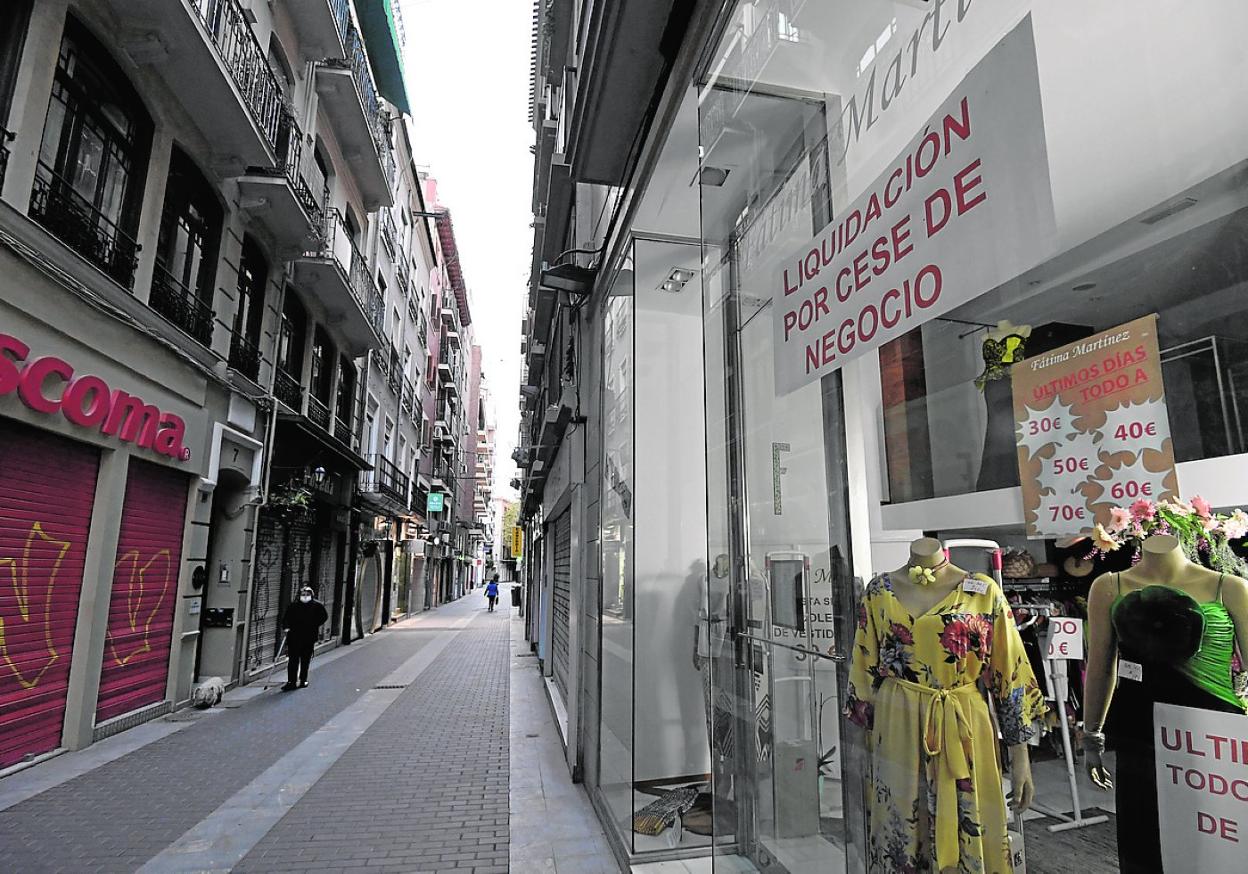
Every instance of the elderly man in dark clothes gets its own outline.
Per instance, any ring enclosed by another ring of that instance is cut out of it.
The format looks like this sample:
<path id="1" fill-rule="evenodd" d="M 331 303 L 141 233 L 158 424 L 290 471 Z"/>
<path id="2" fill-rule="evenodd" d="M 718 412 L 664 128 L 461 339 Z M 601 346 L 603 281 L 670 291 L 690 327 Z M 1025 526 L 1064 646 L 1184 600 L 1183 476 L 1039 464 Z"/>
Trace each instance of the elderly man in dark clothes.
<path id="1" fill-rule="evenodd" d="M 305 586 L 301 589 L 299 599 L 288 606 L 283 616 L 282 625 L 287 630 L 288 680 L 281 690 L 286 691 L 308 686 L 308 670 L 320 628 L 328 619 L 328 612 L 322 603 L 315 599 L 314 592 L 310 586 Z"/>

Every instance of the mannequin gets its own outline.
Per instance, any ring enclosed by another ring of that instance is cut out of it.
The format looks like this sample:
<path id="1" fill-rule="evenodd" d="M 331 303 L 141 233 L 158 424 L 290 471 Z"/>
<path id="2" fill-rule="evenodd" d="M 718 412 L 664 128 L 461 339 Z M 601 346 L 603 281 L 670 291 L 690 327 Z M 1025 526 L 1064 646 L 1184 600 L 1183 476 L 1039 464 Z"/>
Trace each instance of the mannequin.
<path id="1" fill-rule="evenodd" d="M 1125 572 L 1104 574 L 1094 582 L 1089 593 L 1088 654 L 1085 696 L 1085 766 L 1093 782 L 1102 790 L 1116 789 L 1119 859 L 1123 874 L 1156 874 L 1163 871 L 1157 820 L 1157 791 L 1154 773 L 1152 704 L 1160 702 L 1223 712 L 1245 712 L 1231 689 L 1230 660 L 1235 645 L 1248 653 L 1248 584 L 1243 579 L 1214 571 L 1190 561 L 1174 535 L 1154 535 L 1142 541 L 1138 565 Z M 1104 763 L 1107 735 L 1117 751 L 1117 787 Z M 1156 628 L 1158 616 L 1168 618 L 1166 628 Z M 1136 620 L 1147 613 L 1147 621 Z"/>
<path id="2" fill-rule="evenodd" d="M 1006 848 L 1006 814 L 994 727 L 980 685 L 986 685 L 996 700 L 1000 730 L 1011 748 L 1014 786 L 1013 809 L 1020 812 L 1030 805 L 1034 792 L 1026 746 L 1046 708 L 1004 596 L 994 580 L 951 565 L 940 541 L 924 537 L 912 543 L 907 566 L 872 579 L 860 605 L 846 701 L 850 719 L 868 730 L 869 777 L 867 869 L 874 874 L 904 870 L 981 870 L 988 874 L 1012 871 Z"/>

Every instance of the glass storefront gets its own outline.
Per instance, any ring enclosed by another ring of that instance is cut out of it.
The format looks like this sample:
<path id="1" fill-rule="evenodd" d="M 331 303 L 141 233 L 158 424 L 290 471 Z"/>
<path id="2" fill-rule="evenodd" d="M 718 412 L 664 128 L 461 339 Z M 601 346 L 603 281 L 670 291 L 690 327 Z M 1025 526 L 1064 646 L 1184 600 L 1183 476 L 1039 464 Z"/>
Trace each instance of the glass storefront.
<path id="1" fill-rule="evenodd" d="M 803 0 L 741 2 L 724 19 L 668 146 L 689 149 L 694 126 L 700 159 L 681 182 L 694 181 L 700 253 L 690 268 L 700 286 L 698 367 L 671 370 L 671 344 L 695 345 L 646 323 L 643 302 L 677 260 L 635 241 L 629 289 L 607 305 L 628 313 L 631 478 L 644 477 L 659 447 L 644 451 L 642 417 L 657 410 L 642 396 L 642 363 L 666 359 L 669 373 L 703 376 L 706 533 L 701 565 L 685 572 L 704 594 L 688 696 L 702 678 L 709 759 L 682 763 L 710 784 L 715 871 L 858 872 L 1244 870 L 1244 856 L 1234 854 L 1248 824 L 1248 759 L 1211 738 L 1248 738 L 1236 649 L 1248 649 L 1248 77 L 1242 75 L 1248 6 L 1214 0 L 1179 7 L 1121 0 Z M 612 579 L 604 572 L 604 616 L 613 593 L 632 592 L 628 650 L 638 661 L 665 636 L 641 620 L 642 588 L 685 566 L 647 550 L 630 550 Z M 640 767 L 662 737 L 639 711 L 630 715 L 624 811 L 639 811 Z M 653 673 L 632 667 L 636 709 Z"/>

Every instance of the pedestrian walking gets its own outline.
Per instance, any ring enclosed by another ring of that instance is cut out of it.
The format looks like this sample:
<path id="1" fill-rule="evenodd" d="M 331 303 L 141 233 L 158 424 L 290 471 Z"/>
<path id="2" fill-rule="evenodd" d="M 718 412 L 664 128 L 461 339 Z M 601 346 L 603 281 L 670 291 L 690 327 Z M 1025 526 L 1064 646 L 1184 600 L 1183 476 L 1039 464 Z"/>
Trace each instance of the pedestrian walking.
<path id="1" fill-rule="evenodd" d="M 496 572 L 487 584 L 485 592 L 489 603 L 489 612 L 494 612 L 496 603 L 498 599 L 499 587 L 498 580 L 499 576 Z"/>
<path id="2" fill-rule="evenodd" d="M 281 690 L 286 691 L 307 687 L 309 667 L 320 626 L 328 620 L 328 612 L 322 603 L 315 599 L 314 592 L 310 586 L 303 586 L 300 592 L 299 599 L 288 606 L 283 616 L 282 625 L 287 634 L 288 669 L 288 680 Z"/>

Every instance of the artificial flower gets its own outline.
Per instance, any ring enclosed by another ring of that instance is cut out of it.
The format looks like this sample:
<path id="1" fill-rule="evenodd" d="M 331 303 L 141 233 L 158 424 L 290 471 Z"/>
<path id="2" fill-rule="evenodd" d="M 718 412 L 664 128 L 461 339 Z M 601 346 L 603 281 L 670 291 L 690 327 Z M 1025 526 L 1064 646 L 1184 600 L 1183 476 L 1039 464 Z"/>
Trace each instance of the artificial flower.
<path id="1" fill-rule="evenodd" d="M 1141 521 L 1150 520 L 1154 518 L 1156 513 L 1156 506 L 1150 501 L 1146 499 L 1140 499 L 1131 504 L 1130 509 L 1130 513 L 1136 520 Z"/>
<path id="2" fill-rule="evenodd" d="M 1230 540 L 1240 539 L 1248 534 L 1248 515 L 1242 509 L 1236 509 L 1223 523 L 1222 530 L 1223 534 Z"/>
<path id="3" fill-rule="evenodd" d="M 1208 519 L 1212 517 L 1212 509 L 1209 503 L 1199 495 L 1191 497 L 1190 503 L 1197 515 L 1204 519 Z"/>
<path id="4" fill-rule="evenodd" d="M 1110 534 L 1100 522 L 1093 527 L 1092 538 L 1093 543 L 1097 549 L 1103 552 L 1110 552 L 1118 549 L 1120 545 Z"/>
<path id="5" fill-rule="evenodd" d="M 1113 507 L 1110 512 L 1110 518 L 1109 525 L 1107 530 L 1111 532 L 1119 532 L 1124 530 L 1130 526 L 1133 520 L 1132 512 L 1121 507 Z"/>
<path id="6" fill-rule="evenodd" d="M 1191 504 L 1179 498 L 1171 500 L 1164 500 L 1158 503 L 1158 509 L 1166 510 L 1174 514 L 1188 516 L 1195 514 L 1195 510 Z"/>

